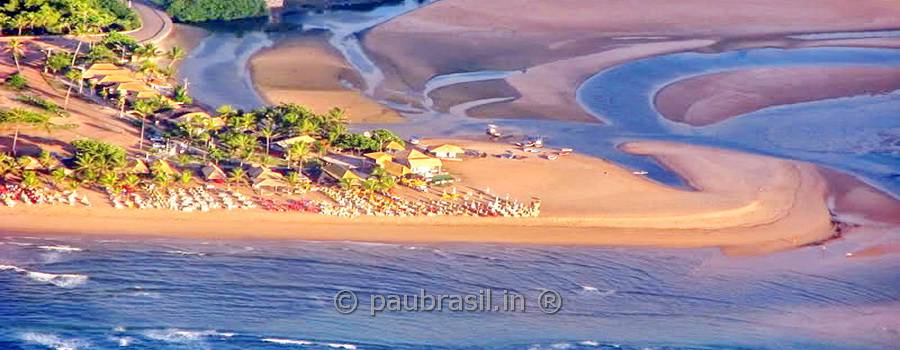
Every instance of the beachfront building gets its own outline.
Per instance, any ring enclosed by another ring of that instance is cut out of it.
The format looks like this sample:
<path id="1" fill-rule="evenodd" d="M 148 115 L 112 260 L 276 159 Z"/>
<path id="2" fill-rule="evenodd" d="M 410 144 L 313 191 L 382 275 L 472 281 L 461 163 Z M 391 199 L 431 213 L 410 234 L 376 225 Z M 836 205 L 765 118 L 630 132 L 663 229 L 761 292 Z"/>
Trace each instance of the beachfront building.
<path id="1" fill-rule="evenodd" d="M 209 163 L 200 170 L 205 180 L 218 183 L 222 183 L 227 181 L 227 176 L 223 170 L 219 167 L 213 163 Z"/>
<path id="2" fill-rule="evenodd" d="M 384 151 L 388 153 L 394 154 L 395 153 L 404 151 L 405 149 L 404 145 L 397 141 L 393 140 L 389 142 L 384 146 Z"/>
<path id="3" fill-rule="evenodd" d="M 341 183 L 342 181 L 355 182 L 363 180 L 363 177 L 344 166 L 337 164 L 328 164 L 323 167 L 320 175 L 318 179 L 318 183 Z"/>
<path id="4" fill-rule="evenodd" d="M 386 173 L 393 176 L 402 178 L 409 174 L 413 173 L 410 168 L 404 165 L 398 163 L 392 162 L 387 162 L 382 166 Z"/>
<path id="5" fill-rule="evenodd" d="M 440 173 L 442 168 L 442 163 L 440 159 L 431 157 L 415 149 L 411 149 L 400 153 L 396 158 L 399 160 L 399 163 L 408 167 L 411 173 L 419 175 L 424 177 L 429 178 Z"/>
<path id="6" fill-rule="evenodd" d="M 313 137 L 306 135 L 301 135 L 299 136 L 291 137 L 274 142 L 275 148 L 283 152 L 285 152 L 289 149 L 291 145 L 302 142 L 303 143 L 311 144 L 316 141 Z"/>
<path id="7" fill-rule="evenodd" d="M 373 163 L 378 166 L 384 167 L 386 163 L 391 163 L 393 159 L 393 155 L 383 152 L 371 152 L 364 155 L 367 159 Z"/>
<path id="8" fill-rule="evenodd" d="M 457 158 L 466 152 L 465 150 L 459 146 L 451 144 L 444 144 L 432 148 L 428 151 L 438 158 Z"/>
<path id="9" fill-rule="evenodd" d="M 220 129 L 226 126 L 227 123 L 225 119 L 221 117 L 214 117 L 204 112 L 200 111 L 198 112 L 192 112 L 184 114 L 174 119 L 173 122 L 181 124 L 188 123 L 192 125 L 197 125 L 206 123 L 210 123 L 207 125 L 213 129 Z"/>
<path id="10" fill-rule="evenodd" d="M 260 191 L 267 190 L 275 192 L 288 187 L 288 183 L 284 179 L 283 175 L 277 172 L 273 171 L 267 167 L 260 165 L 253 165 L 247 173 L 252 181 L 252 188 Z"/>

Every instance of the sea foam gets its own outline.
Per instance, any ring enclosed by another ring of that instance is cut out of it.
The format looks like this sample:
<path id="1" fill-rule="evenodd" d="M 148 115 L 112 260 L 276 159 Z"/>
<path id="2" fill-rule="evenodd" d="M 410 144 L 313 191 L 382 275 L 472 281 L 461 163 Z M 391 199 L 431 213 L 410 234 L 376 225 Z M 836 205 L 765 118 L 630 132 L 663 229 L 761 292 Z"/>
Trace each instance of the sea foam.
<path id="1" fill-rule="evenodd" d="M 308 346 L 315 345 L 333 348 L 337 349 L 352 350 L 356 350 L 357 346 L 352 344 L 340 343 L 315 342 L 307 340 L 298 340 L 279 338 L 263 338 L 262 341 L 272 343 L 284 345 Z"/>
<path id="2" fill-rule="evenodd" d="M 0 271 L 10 270 L 23 275 L 34 281 L 51 284 L 63 288 L 74 288 L 84 283 L 88 280 L 88 276 L 77 274 L 57 274 L 34 271 L 30 271 L 13 265 L 0 265 Z"/>
<path id="3" fill-rule="evenodd" d="M 43 245 L 38 247 L 41 249 L 60 252 L 78 252 L 83 251 L 83 249 L 66 245 Z"/>
<path id="4" fill-rule="evenodd" d="M 26 342 L 44 346 L 51 349 L 58 350 L 75 350 L 85 348 L 89 345 L 85 341 L 78 339 L 64 339 L 54 334 L 28 332 L 21 335 L 21 338 Z"/>
<path id="5" fill-rule="evenodd" d="M 233 337 L 236 333 L 220 332 L 214 330 L 194 331 L 172 328 L 167 329 L 157 330 L 149 330 L 143 333 L 144 336 L 151 339 L 171 343 L 190 343 L 202 340 L 208 337 L 221 337 L 228 338 Z"/>
<path id="6" fill-rule="evenodd" d="M 313 345 L 314 343 L 310 341 L 304 340 L 297 340 L 277 338 L 263 338 L 262 341 L 272 343 L 286 345 L 298 345 L 302 346 L 309 345 Z"/>

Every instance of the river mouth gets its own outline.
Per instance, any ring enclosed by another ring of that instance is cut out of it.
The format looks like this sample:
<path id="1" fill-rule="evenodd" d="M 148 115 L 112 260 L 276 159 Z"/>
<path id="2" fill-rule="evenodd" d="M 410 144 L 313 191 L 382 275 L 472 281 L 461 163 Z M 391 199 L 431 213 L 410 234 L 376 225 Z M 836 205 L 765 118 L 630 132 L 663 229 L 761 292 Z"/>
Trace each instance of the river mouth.
<path id="1" fill-rule="evenodd" d="M 552 144 L 574 147 L 581 152 L 606 158 L 636 170 L 647 171 L 650 178 L 669 185 L 684 187 L 682 180 L 650 159 L 626 154 L 617 149 L 622 143 L 634 140 L 662 140 L 700 144 L 807 161 L 860 176 L 867 182 L 897 197 L 900 192 L 900 168 L 894 165 L 897 155 L 898 119 L 883 116 L 898 112 L 898 93 L 823 100 L 762 109 L 746 116 L 712 126 L 694 128 L 663 120 L 653 105 L 655 95 L 663 86 L 686 77 L 738 69 L 808 65 L 840 66 L 845 65 L 898 66 L 898 50 L 869 48 L 742 49 L 708 53 L 695 52 L 664 54 L 620 64 L 598 73 L 579 86 L 576 93 L 581 108 L 608 125 L 535 119 L 470 118 L 467 111 L 494 104 L 514 101 L 518 96 L 494 94 L 438 107 L 433 98 L 440 91 L 480 82 L 504 82 L 528 70 L 508 70 L 462 71 L 430 77 L 420 92 L 396 93 L 384 85 L 385 74 L 359 42 L 361 37 L 374 26 L 428 4 L 410 0 L 365 11 L 340 11 L 293 13 L 283 20 L 293 30 L 270 32 L 255 28 L 213 33 L 186 59 L 181 71 L 182 76 L 193 82 L 190 89 L 198 101 L 211 107 L 227 103 L 244 110 L 263 106 L 266 102 L 255 89 L 248 65 L 251 56 L 282 41 L 314 31 L 328 33 L 324 38 L 359 76 L 358 82 L 342 84 L 405 117 L 403 122 L 388 126 L 405 136 L 416 135 L 471 138 L 482 134 L 486 123 L 495 123 L 517 135 L 542 135 Z M 896 31 L 881 31 L 795 34 L 786 38 L 803 42 L 825 39 L 890 38 L 896 36 Z M 618 37 L 622 42 L 672 40 L 666 37 Z M 353 125 L 360 130 L 382 125 L 375 121 Z M 814 133 L 821 133 L 829 142 L 820 144 Z M 850 113 L 854 118 L 841 118 Z"/>

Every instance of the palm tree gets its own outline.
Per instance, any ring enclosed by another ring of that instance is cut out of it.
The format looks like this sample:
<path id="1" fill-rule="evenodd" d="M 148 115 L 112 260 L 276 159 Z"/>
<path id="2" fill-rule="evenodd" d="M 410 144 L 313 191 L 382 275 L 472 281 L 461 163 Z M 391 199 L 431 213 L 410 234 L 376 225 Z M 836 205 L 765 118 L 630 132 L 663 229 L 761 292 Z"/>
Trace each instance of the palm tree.
<path id="1" fill-rule="evenodd" d="M 50 152 L 46 151 L 42 151 L 39 155 L 38 160 L 45 170 L 48 170 L 54 167 L 58 162 L 52 155 Z"/>
<path id="2" fill-rule="evenodd" d="M 98 182 L 102 186 L 109 191 L 114 191 L 119 184 L 119 178 L 117 174 L 113 172 L 105 172 L 100 178 Z"/>
<path id="3" fill-rule="evenodd" d="M 285 176 L 285 180 L 291 188 L 292 192 L 295 192 L 298 185 L 302 182 L 302 177 L 297 173 L 299 172 L 290 172 Z"/>
<path id="4" fill-rule="evenodd" d="M 184 186 L 189 186 L 193 179 L 193 175 L 192 171 L 188 170 L 186 170 L 180 173 L 179 179 L 180 183 Z"/>
<path id="5" fill-rule="evenodd" d="M 266 142 L 266 150 L 265 155 L 268 156 L 270 151 L 271 139 L 275 137 L 279 134 L 276 123 L 271 119 L 264 119 L 258 129 L 259 135 L 265 138 Z"/>
<path id="6" fill-rule="evenodd" d="M 299 165 L 298 168 L 302 166 L 303 162 L 310 153 L 309 145 L 304 142 L 295 142 L 289 146 L 286 156 L 289 166 Z"/>
<path id="7" fill-rule="evenodd" d="M 219 115 L 225 118 L 227 118 L 231 116 L 236 113 L 236 110 L 230 105 L 226 104 L 218 107 L 216 111 Z"/>
<path id="8" fill-rule="evenodd" d="M 54 182 L 54 186 L 58 188 L 59 189 L 65 182 L 68 177 L 64 168 L 57 168 L 52 171 L 50 175 Z"/>
<path id="9" fill-rule="evenodd" d="M 168 187 L 172 180 L 171 176 L 166 173 L 162 172 L 155 172 L 153 180 L 160 188 L 164 188 Z"/>
<path id="10" fill-rule="evenodd" d="M 81 86 L 83 85 L 83 71 L 79 69 L 70 69 L 65 75 L 71 82 L 67 90 L 64 103 L 64 110 L 68 110 L 68 106 L 71 92 L 76 82 Z"/>
<path id="11" fill-rule="evenodd" d="M 246 134 L 234 134 L 226 139 L 225 142 L 232 157 L 239 159 L 242 167 L 245 160 L 249 158 L 253 154 L 257 141 L 254 137 Z"/>
<path id="12" fill-rule="evenodd" d="M 15 129 L 12 146 L 12 153 L 15 157 L 17 148 L 17 143 L 19 136 L 21 126 L 42 127 L 48 132 L 57 125 L 55 125 L 50 122 L 50 118 L 47 114 L 16 108 L 5 111 L 0 117 L 0 125 L 13 125 Z"/>
<path id="13" fill-rule="evenodd" d="M 231 173 L 228 179 L 230 184 L 231 183 L 236 184 L 241 184 L 245 183 L 246 179 L 246 174 L 243 168 L 242 167 L 238 167 L 231 170 Z"/>
<path id="14" fill-rule="evenodd" d="M 140 182 L 140 177 L 134 174 L 127 174 L 122 180 L 122 184 L 127 186 L 130 187 L 136 187 Z"/>
<path id="15" fill-rule="evenodd" d="M 387 175 L 379 177 L 380 183 L 380 191 L 384 192 L 388 192 L 396 186 L 397 182 L 397 178 L 393 176 Z"/>
<path id="16" fill-rule="evenodd" d="M 74 66 L 75 64 L 83 42 L 80 37 L 88 33 L 88 25 L 82 23 L 78 23 L 72 28 L 71 33 L 75 36 L 77 43 L 76 48 L 73 54 L 72 60 L 70 65 Z"/>
<path id="17" fill-rule="evenodd" d="M 348 189 L 355 187 L 357 184 L 355 180 L 350 178 L 342 178 L 339 180 L 339 184 L 341 188 Z"/>
<path id="18" fill-rule="evenodd" d="M 9 22 L 11 26 L 16 27 L 18 31 L 16 35 L 21 36 L 23 32 L 23 29 L 27 26 L 29 22 L 28 18 L 21 14 L 14 17 L 12 18 L 10 22 Z"/>
<path id="19" fill-rule="evenodd" d="M 22 176 L 21 185 L 27 189 L 32 189 L 36 187 L 41 183 L 38 177 L 36 172 L 29 170 L 24 172 L 23 172 Z"/>
<path id="20" fill-rule="evenodd" d="M 25 43 L 19 39 L 11 39 L 7 42 L 7 46 L 5 50 L 11 54 L 14 60 L 17 71 L 21 71 L 20 63 L 19 62 L 19 58 L 24 55 L 27 50 Z"/>
<path id="21" fill-rule="evenodd" d="M 139 57 L 147 59 L 152 59 L 157 57 L 160 55 L 160 51 L 157 45 L 152 42 L 148 42 L 136 50 L 136 52 L 139 52 Z"/>
<path id="22" fill-rule="evenodd" d="M 147 117 L 151 116 L 155 111 L 155 107 L 150 100 L 141 99 L 135 101 L 132 107 L 136 113 L 140 116 L 141 122 L 140 136 L 139 145 L 139 150 L 143 150 L 144 137 L 145 133 L 145 126 Z"/>
<path id="23" fill-rule="evenodd" d="M 176 62 L 183 59 L 186 55 L 185 50 L 177 46 L 173 46 L 166 54 L 166 57 L 170 60 L 167 67 L 172 67 Z"/>

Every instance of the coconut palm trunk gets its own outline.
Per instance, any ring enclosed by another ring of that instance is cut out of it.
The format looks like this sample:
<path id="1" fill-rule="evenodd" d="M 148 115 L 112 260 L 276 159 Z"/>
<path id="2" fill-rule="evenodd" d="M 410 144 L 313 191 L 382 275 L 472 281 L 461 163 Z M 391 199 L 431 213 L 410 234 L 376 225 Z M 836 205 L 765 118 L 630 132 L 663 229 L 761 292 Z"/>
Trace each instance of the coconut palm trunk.
<path id="1" fill-rule="evenodd" d="M 143 116 L 141 116 L 141 127 L 139 145 L 139 150 L 143 151 L 143 147 L 145 130 L 145 119 L 147 119 Z"/>
<path id="2" fill-rule="evenodd" d="M 12 148 L 12 155 L 15 157 L 17 153 L 16 150 L 19 133 L 20 126 L 18 124 L 15 129 L 14 138 L 13 137 Z"/>

